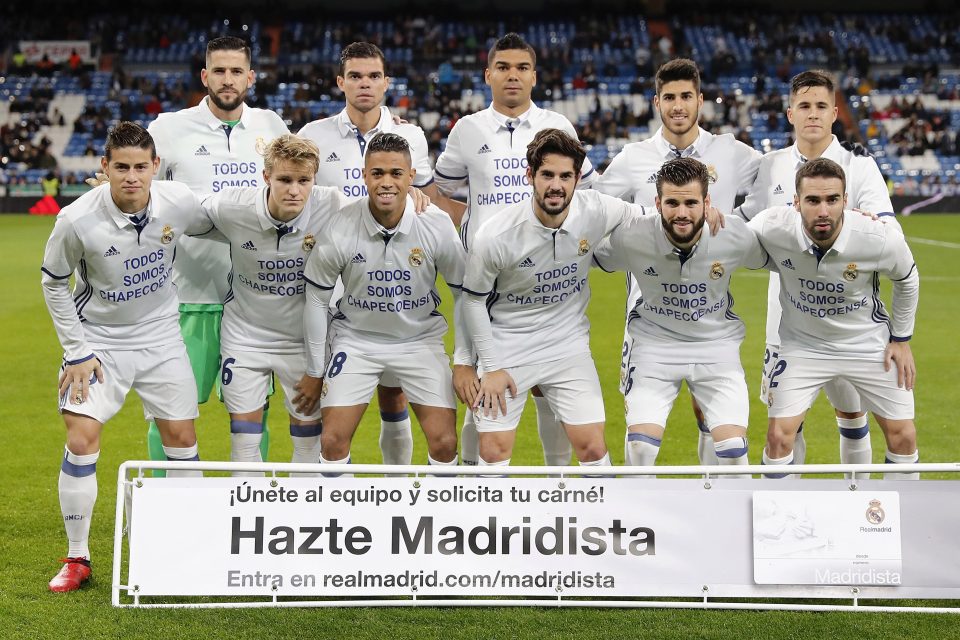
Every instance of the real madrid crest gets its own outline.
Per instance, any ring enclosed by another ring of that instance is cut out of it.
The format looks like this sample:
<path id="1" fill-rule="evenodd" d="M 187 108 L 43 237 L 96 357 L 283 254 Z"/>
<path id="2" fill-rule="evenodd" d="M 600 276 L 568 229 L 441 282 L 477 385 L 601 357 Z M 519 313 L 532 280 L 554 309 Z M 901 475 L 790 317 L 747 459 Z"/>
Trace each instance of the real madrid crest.
<path id="1" fill-rule="evenodd" d="M 261 136 L 257 136 L 255 143 L 255 150 L 257 154 L 261 155 L 261 156 L 265 154 L 267 148 L 267 144 L 265 138 Z"/>
<path id="2" fill-rule="evenodd" d="M 716 167 L 713 165 L 707 165 L 707 169 L 709 177 L 709 182 L 712 184 L 718 182 L 718 173 Z"/>
<path id="3" fill-rule="evenodd" d="M 325 398 L 328 392 L 328 386 L 327 382 L 324 382 L 321 389 L 320 396 L 321 399 Z"/>
<path id="4" fill-rule="evenodd" d="M 858 277 L 857 263 L 849 263 L 846 267 L 842 274 L 843 278 L 848 281 L 853 281 Z"/>
<path id="5" fill-rule="evenodd" d="M 304 252 L 308 252 L 312 250 L 316 244 L 316 240 L 312 234 L 307 234 L 304 238 L 302 244 L 302 249 Z"/>
<path id="6" fill-rule="evenodd" d="M 585 239 L 580 239 L 578 246 L 578 256 L 584 256 L 589 251 L 590 247 L 589 242 Z"/>
<path id="7" fill-rule="evenodd" d="M 768 389 L 767 394 L 767 398 L 768 408 L 772 408 L 774 400 L 774 396 L 772 390 Z"/>
<path id="8" fill-rule="evenodd" d="M 717 280 L 724 276 L 725 271 L 723 266 L 721 262 L 717 261 L 712 264 L 710 272 L 710 278 L 713 280 Z"/>
<path id="9" fill-rule="evenodd" d="M 881 501 L 874 499 L 869 502 L 869 506 L 865 513 L 866 518 L 869 523 L 876 525 L 881 524 L 885 518 L 885 513 L 881 506 Z"/>
<path id="10" fill-rule="evenodd" d="M 161 242 L 164 244 L 168 244 L 173 241 L 174 235 L 173 230 L 170 225 L 165 225 L 162 229 L 161 236 Z"/>
<path id="11" fill-rule="evenodd" d="M 425 260 L 425 256 L 424 251 L 420 248 L 413 248 L 410 252 L 409 259 L 408 257 L 409 264 L 413 267 L 417 267 L 422 265 Z"/>

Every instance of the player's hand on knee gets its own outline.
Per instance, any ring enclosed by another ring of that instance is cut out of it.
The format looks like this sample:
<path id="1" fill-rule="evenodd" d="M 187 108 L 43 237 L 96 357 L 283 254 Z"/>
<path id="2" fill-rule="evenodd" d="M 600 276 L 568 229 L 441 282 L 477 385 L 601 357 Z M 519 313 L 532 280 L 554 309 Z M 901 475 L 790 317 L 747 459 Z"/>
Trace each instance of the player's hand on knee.
<path id="1" fill-rule="evenodd" d="M 514 381 L 506 370 L 501 369 L 485 374 L 480 381 L 480 390 L 473 408 L 483 409 L 484 416 L 493 419 L 501 415 L 506 415 L 506 395 L 509 391 L 511 399 L 516 397 L 517 390 Z"/>
<path id="2" fill-rule="evenodd" d="M 884 367 L 885 371 L 889 371 L 892 365 L 896 365 L 898 386 L 909 390 L 913 390 L 916 378 L 916 367 L 912 352 L 908 342 L 894 342 L 889 342 L 885 350 L 884 359 Z"/>
<path id="3" fill-rule="evenodd" d="M 423 213 L 431 203 L 431 199 L 421 190 L 412 186 L 409 191 L 410 196 L 412 197 L 416 213 Z"/>
<path id="4" fill-rule="evenodd" d="M 323 382 L 323 378 L 317 378 L 304 374 L 300 381 L 293 386 L 298 393 L 292 400 L 298 412 L 305 415 L 310 415 L 314 413 L 317 403 L 320 399 Z"/>
<path id="5" fill-rule="evenodd" d="M 711 235 L 715 236 L 719 231 L 720 229 L 725 227 L 725 216 L 715 207 L 712 206 L 706 210 L 705 217 L 705 221 L 710 230 Z"/>
<path id="6" fill-rule="evenodd" d="M 88 185 L 94 188 L 109 182 L 109 180 L 106 174 L 100 172 L 96 172 L 94 177 L 86 178 L 84 182 Z"/>
<path id="7" fill-rule="evenodd" d="M 480 380 L 477 375 L 475 367 L 467 365 L 454 365 L 453 370 L 453 382 L 455 391 L 460 401 L 466 405 L 472 407 L 480 390 Z"/>
<path id="8" fill-rule="evenodd" d="M 100 361 L 95 356 L 85 361 L 65 367 L 59 378 L 59 393 L 61 397 L 72 389 L 73 396 L 68 399 L 71 404 L 80 405 L 88 399 L 90 384 L 95 380 L 101 383 L 105 380 Z"/>

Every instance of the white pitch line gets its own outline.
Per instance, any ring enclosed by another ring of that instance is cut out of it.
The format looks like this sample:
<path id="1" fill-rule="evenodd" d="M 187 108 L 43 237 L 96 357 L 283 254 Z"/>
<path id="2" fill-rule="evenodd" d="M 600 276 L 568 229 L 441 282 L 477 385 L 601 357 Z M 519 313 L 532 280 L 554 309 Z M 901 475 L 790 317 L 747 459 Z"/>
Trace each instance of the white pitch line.
<path id="1" fill-rule="evenodd" d="M 906 239 L 910 242 L 954 249 L 960 249 L 960 243 L 947 242 L 915 237 L 907 237 Z"/>

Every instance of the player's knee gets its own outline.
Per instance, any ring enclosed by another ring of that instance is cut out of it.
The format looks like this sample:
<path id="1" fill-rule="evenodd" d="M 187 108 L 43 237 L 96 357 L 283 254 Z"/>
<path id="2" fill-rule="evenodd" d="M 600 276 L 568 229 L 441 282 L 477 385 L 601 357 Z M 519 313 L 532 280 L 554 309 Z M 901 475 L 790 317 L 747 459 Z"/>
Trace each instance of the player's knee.
<path id="1" fill-rule="evenodd" d="M 393 387 L 384 387 L 378 387 L 378 400 L 381 413 L 387 413 L 394 414 L 402 412 L 406 407 L 407 403 L 406 398 L 401 388 Z"/>
<path id="2" fill-rule="evenodd" d="M 98 435 L 85 433 L 69 433 L 67 438 L 66 445 L 69 451 L 76 455 L 88 455 L 97 452 L 100 447 Z"/>
<path id="3" fill-rule="evenodd" d="M 164 446 L 176 448 L 188 448 L 197 444 L 197 439 L 195 430 L 193 424 L 185 425 L 169 426 L 165 429 L 161 428 L 161 439 Z"/>
<path id="4" fill-rule="evenodd" d="M 512 453 L 509 447 L 505 444 L 495 440 L 480 437 L 480 457 L 485 461 L 489 463 L 498 462 L 508 459 Z"/>
<path id="5" fill-rule="evenodd" d="M 900 424 L 888 426 L 886 433 L 887 447 L 891 452 L 899 454 L 912 454 L 917 448 L 917 442 L 915 426 L 912 421 L 905 421 Z"/>
<path id="6" fill-rule="evenodd" d="M 771 421 L 768 428 L 766 448 L 770 457 L 779 458 L 787 455 L 793 450 L 797 429 L 783 423 Z"/>
<path id="7" fill-rule="evenodd" d="M 429 452 L 431 457 L 437 460 L 449 460 L 457 453 L 457 438 L 455 430 L 451 430 L 451 432 L 432 437 L 428 443 Z"/>
<path id="8" fill-rule="evenodd" d="M 350 446 L 350 439 L 325 427 L 321 434 L 321 448 L 324 457 L 328 460 L 339 460 L 344 458 L 349 454 Z"/>
<path id="9" fill-rule="evenodd" d="M 606 455 L 607 455 L 607 447 L 603 441 L 589 443 L 578 451 L 578 459 L 581 463 L 598 461 Z"/>

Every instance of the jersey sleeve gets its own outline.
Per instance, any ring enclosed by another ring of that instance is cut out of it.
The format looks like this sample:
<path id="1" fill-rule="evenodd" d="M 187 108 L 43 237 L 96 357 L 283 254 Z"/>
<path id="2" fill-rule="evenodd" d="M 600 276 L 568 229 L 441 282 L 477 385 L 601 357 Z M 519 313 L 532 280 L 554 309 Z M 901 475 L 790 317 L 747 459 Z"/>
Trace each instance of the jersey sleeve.
<path id="1" fill-rule="evenodd" d="M 767 196 L 769 192 L 770 180 L 770 170 L 771 164 L 766 162 L 760 162 L 758 165 L 758 170 L 753 184 L 747 188 L 747 196 L 745 200 L 735 211 L 738 214 L 745 220 L 749 221 L 760 212 L 768 207 Z"/>
<path id="2" fill-rule="evenodd" d="M 631 188 L 631 170 L 627 147 L 623 148 L 613 159 L 607 168 L 597 179 L 593 187 L 601 193 L 625 200 L 629 200 Z"/>
<path id="3" fill-rule="evenodd" d="M 463 292 L 475 296 L 484 297 L 493 292 L 495 282 L 503 266 L 503 257 L 491 241 L 493 236 L 483 236 L 479 235 L 475 237 L 474 244 L 467 257 L 465 273 L 463 281 Z"/>
<path id="4" fill-rule="evenodd" d="M 202 235 L 209 238 L 215 228 L 215 224 L 204 207 L 200 197 L 189 189 L 185 189 L 181 199 L 181 211 L 185 212 L 189 212 L 187 227 L 185 231 L 186 235 L 197 236 Z M 225 239 L 225 236 L 218 233 L 216 239 Z"/>
<path id="5" fill-rule="evenodd" d="M 323 234 L 312 251 L 305 266 L 303 278 L 313 288 L 332 291 L 336 284 L 337 278 L 341 275 L 344 265 L 341 253 L 334 233 Z M 332 219 L 330 223 L 334 225 L 346 222 L 346 220 Z M 343 215 L 338 213 L 338 217 Z"/>
<path id="6" fill-rule="evenodd" d="M 418 127 L 414 127 L 411 136 L 413 140 L 410 145 L 412 154 L 412 163 L 413 167 L 416 171 L 416 175 L 413 186 L 420 188 L 425 187 L 433 183 L 435 179 L 428 152 L 428 144 L 424 133 L 422 129 Z"/>
<path id="7" fill-rule="evenodd" d="M 461 131 L 464 121 L 462 120 L 456 123 L 448 136 L 445 148 L 438 158 L 434 174 L 438 189 L 443 193 L 449 195 L 455 192 L 457 188 L 467 182 L 469 170 L 463 157 L 461 137 Z"/>
<path id="8" fill-rule="evenodd" d="M 878 271 L 892 280 L 893 287 L 892 296 L 891 340 L 906 341 L 913 335 L 916 313 L 918 307 L 920 282 L 918 270 L 911 251 L 902 233 L 896 227 L 885 227 L 886 240 Z"/>
<path id="9" fill-rule="evenodd" d="M 849 202 L 848 206 L 880 216 L 891 216 L 895 214 L 886 183 L 875 160 L 868 156 L 862 156 L 857 163 L 860 176 L 860 186 L 856 202 Z"/>
<path id="10" fill-rule="evenodd" d="M 322 377 L 325 362 L 329 307 L 336 281 L 343 268 L 343 262 L 336 238 L 331 234 L 322 234 L 307 261 L 304 271 L 303 279 L 310 286 L 306 286 L 303 316 L 303 325 L 307 364 L 307 374 L 313 377 Z"/>
<path id="11" fill-rule="evenodd" d="M 741 167 L 740 178 L 737 189 L 737 194 L 750 194 L 758 176 L 761 162 L 763 156 L 761 152 L 743 143 L 738 143 L 738 148 L 740 155 L 738 166 Z"/>
<path id="12" fill-rule="evenodd" d="M 756 234 L 750 229 L 744 228 L 739 232 L 742 238 L 741 256 L 742 255 L 741 265 L 748 269 L 754 270 L 766 267 L 770 261 L 768 254 L 761 244 Z"/>
<path id="13" fill-rule="evenodd" d="M 607 236 L 598 246 L 594 254 L 594 262 L 598 267 L 607 272 L 622 271 L 629 271 L 629 254 L 624 248 L 625 238 L 635 232 L 630 221 L 627 221 Z"/>
<path id="14" fill-rule="evenodd" d="M 50 314 L 60 343 L 64 351 L 64 358 L 70 365 L 87 359 L 93 353 L 86 341 L 83 327 L 78 314 L 76 305 L 71 294 L 69 279 L 83 258 L 83 245 L 71 220 L 61 214 L 57 219 L 47 243 L 41 268 L 42 275 L 41 284 L 46 305 Z"/>
<path id="15" fill-rule="evenodd" d="M 166 128 L 164 124 L 165 119 L 162 115 L 149 124 L 147 130 L 153 139 L 157 154 L 160 159 L 160 165 L 155 179 L 162 180 L 170 180 L 174 172 L 175 163 L 175 157 L 171 155 L 173 150 L 174 145 L 168 144 L 167 136 L 165 132 Z"/>

